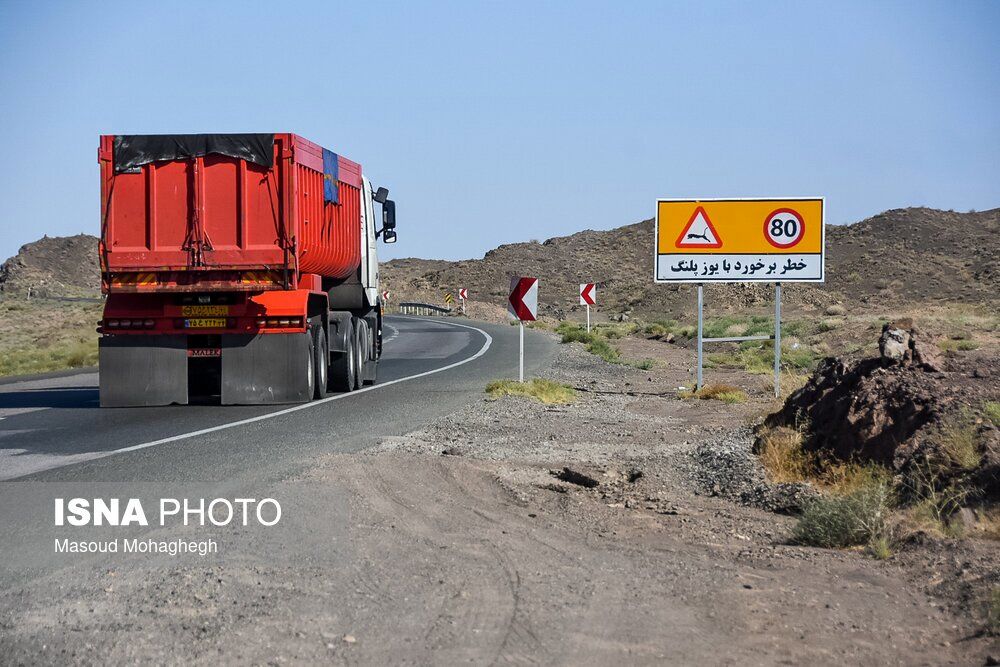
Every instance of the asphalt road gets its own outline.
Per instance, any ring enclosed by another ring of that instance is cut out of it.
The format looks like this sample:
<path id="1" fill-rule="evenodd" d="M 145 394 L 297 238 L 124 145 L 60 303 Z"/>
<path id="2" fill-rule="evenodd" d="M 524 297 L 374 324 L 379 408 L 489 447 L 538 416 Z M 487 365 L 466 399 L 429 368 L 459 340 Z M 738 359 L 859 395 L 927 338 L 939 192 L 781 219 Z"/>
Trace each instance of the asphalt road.
<path id="1" fill-rule="evenodd" d="M 98 408 L 97 373 L 0 384 L 0 480 L 82 482 L 126 482 L 277 481 L 300 471 L 317 454 L 357 451 L 385 436 L 403 434 L 481 397 L 485 384 L 492 379 L 517 375 L 517 327 L 397 316 L 387 318 L 387 337 L 376 385 L 359 392 L 333 395 L 325 400 L 296 406 L 225 406 L 203 405 L 109 409 Z M 530 373 L 545 365 L 553 352 L 552 341 L 531 331 L 526 332 L 526 370 Z"/>

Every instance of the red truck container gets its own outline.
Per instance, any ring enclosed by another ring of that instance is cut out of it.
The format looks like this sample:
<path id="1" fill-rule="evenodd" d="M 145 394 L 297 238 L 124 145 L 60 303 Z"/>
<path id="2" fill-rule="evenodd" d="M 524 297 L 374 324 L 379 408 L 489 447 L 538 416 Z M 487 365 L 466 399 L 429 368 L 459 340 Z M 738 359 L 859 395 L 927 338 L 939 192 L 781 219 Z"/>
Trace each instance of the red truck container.
<path id="1" fill-rule="evenodd" d="M 100 397 L 103 406 L 186 404 L 192 393 L 218 395 L 223 404 L 298 402 L 325 395 L 328 388 L 350 390 L 374 380 L 381 344 L 381 309 L 375 239 L 395 242 L 395 207 L 384 187 L 373 193 L 360 165 L 294 134 L 102 135 L 98 154 L 101 168 L 101 234 L 99 246 L 102 287 L 108 298 L 100 328 Z M 382 204 L 382 229 L 377 230 L 373 204 Z"/>

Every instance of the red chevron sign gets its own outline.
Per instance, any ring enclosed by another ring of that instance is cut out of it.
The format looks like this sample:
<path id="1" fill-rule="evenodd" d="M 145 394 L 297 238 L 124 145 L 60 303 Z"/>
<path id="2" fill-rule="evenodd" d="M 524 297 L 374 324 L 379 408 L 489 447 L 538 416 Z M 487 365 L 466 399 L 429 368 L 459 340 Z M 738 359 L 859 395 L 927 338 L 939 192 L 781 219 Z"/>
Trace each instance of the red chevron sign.
<path id="1" fill-rule="evenodd" d="M 468 299 L 468 292 L 467 288 L 460 288 L 458 291 L 458 298 L 464 301 Z"/>
<path id="2" fill-rule="evenodd" d="M 508 300 L 508 311 L 514 319 L 522 321 L 536 321 L 537 315 L 538 279 L 533 277 L 513 277 L 511 281 L 510 294 Z"/>
<path id="3" fill-rule="evenodd" d="M 579 295 L 580 299 L 580 305 L 596 305 L 596 284 L 592 283 L 588 283 L 586 284 L 580 284 L 580 291 Z"/>

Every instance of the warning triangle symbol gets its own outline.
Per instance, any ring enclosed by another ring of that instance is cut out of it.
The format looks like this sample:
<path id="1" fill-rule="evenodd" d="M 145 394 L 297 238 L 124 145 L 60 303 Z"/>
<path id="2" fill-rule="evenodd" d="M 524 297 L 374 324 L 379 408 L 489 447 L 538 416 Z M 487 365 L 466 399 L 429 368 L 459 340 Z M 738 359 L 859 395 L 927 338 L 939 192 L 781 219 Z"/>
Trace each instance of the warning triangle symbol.
<path id="1" fill-rule="evenodd" d="M 676 241 L 675 246 L 679 248 L 718 248 L 722 246 L 722 241 L 706 212 L 702 206 L 698 206 L 687 223 Z"/>

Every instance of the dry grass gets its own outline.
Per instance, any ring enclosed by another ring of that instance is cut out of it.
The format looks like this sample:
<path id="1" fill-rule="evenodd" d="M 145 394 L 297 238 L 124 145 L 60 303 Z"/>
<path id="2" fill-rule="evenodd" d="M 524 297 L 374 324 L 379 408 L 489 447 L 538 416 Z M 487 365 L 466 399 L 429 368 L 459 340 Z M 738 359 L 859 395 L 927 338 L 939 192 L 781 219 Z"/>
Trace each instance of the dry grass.
<path id="1" fill-rule="evenodd" d="M 979 451 L 979 438 L 975 424 L 970 415 L 966 414 L 947 423 L 942 427 L 934 439 L 935 444 L 948 464 L 964 470 L 973 470 L 981 464 L 981 455 Z"/>
<path id="2" fill-rule="evenodd" d="M 777 483 L 808 482 L 828 493 L 840 495 L 847 495 L 876 484 L 889 483 L 889 472 L 878 466 L 825 459 L 803 448 L 804 435 L 802 431 L 786 427 L 764 428 L 758 433 L 757 454 L 771 481 Z"/>
<path id="3" fill-rule="evenodd" d="M 966 339 L 961 339 L 957 340 L 953 339 L 948 339 L 940 342 L 939 347 L 946 352 L 971 351 L 979 348 L 979 344 L 975 341 Z"/>
<path id="4" fill-rule="evenodd" d="M 983 411 L 984 417 L 994 425 L 1000 427 L 1000 402 L 996 401 L 988 401 L 983 404 Z"/>
<path id="5" fill-rule="evenodd" d="M 793 541 L 800 544 L 830 548 L 840 548 L 863 545 L 867 545 L 876 557 L 887 557 L 891 555 L 890 540 L 887 520 L 894 504 L 892 490 L 888 483 L 882 480 L 873 482 L 846 495 L 833 495 L 821 496 L 807 503 L 792 535 Z"/>
<path id="6" fill-rule="evenodd" d="M 679 398 L 695 398 L 703 400 L 718 400 L 729 404 L 742 403 L 747 400 L 747 394 L 741 389 L 732 385 L 718 383 L 704 386 L 698 391 L 689 391 L 677 393 Z"/>
<path id="7" fill-rule="evenodd" d="M 758 442 L 758 455 L 770 479 L 777 483 L 784 483 L 806 481 L 815 475 L 816 459 L 804 451 L 802 446 L 803 436 L 801 432 L 787 427 L 777 427 L 763 431 Z"/>
<path id="8" fill-rule="evenodd" d="M 103 304 L 96 302 L 67 302 L 5 298 L 0 301 L 0 375 L 19 375 L 73 368 L 97 365 L 97 322 L 101 316 Z"/>
<path id="9" fill-rule="evenodd" d="M 502 380 L 491 382 L 485 389 L 487 395 L 494 400 L 507 396 L 522 396 L 534 398 L 546 404 L 567 404 L 576 401 L 576 392 L 571 386 L 546 379 L 533 379 L 522 383 L 512 380 Z"/>
<path id="10" fill-rule="evenodd" d="M 981 532 L 981 536 L 987 539 L 996 540 L 1000 541 L 1000 507 L 993 507 L 993 508 L 981 510 L 978 517 L 977 528 Z"/>
<path id="11" fill-rule="evenodd" d="M 915 528 L 946 537 L 961 537 L 962 527 L 958 522 L 951 521 L 954 514 L 964 505 L 970 494 L 970 489 L 960 484 L 942 482 L 943 469 L 940 462 L 926 459 L 908 471 L 903 485 L 910 505 L 904 514 L 904 524 L 909 528 Z"/>

